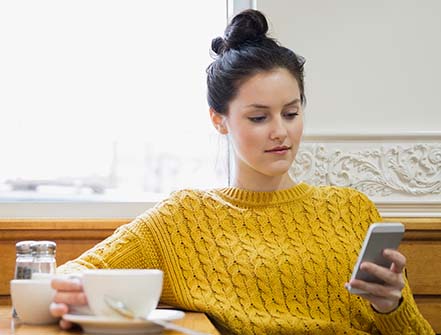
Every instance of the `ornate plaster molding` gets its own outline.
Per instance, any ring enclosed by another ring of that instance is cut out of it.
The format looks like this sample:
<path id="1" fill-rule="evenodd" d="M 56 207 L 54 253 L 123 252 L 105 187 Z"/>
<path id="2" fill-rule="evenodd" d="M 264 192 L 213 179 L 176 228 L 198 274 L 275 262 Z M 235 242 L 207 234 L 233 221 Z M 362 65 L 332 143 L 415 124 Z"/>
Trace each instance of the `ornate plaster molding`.
<path id="1" fill-rule="evenodd" d="M 406 213 L 406 216 L 425 216 L 429 213 L 435 216 L 441 216 L 441 133 L 408 133 L 399 135 L 381 134 L 322 134 L 306 135 L 290 172 L 297 180 L 301 180 L 314 185 L 329 185 L 353 187 L 363 192 L 376 202 L 381 212 L 391 216 L 400 213 Z M 411 213 L 409 211 L 409 204 L 413 204 Z"/>

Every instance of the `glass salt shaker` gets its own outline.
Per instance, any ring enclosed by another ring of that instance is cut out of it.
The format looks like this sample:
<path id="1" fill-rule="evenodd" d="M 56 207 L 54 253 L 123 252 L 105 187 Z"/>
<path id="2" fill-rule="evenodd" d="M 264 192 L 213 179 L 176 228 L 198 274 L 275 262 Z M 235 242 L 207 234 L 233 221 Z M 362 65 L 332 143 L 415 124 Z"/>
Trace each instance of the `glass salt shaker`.
<path id="1" fill-rule="evenodd" d="M 56 268 L 56 260 L 55 256 L 56 252 L 56 243 L 52 241 L 37 241 L 32 244 L 33 262 L 33 273 L 44 273 L 55 274 Z"/>
<path id="2" fill-rule="evenodd" d="M 16 243 L 16 261 L 15 266 L 14 279 L 30 279 L 32 275 L 33 267 L 33 262 L 32 245 L 36 242 L 28 240 L 26 241 L 20 241 Z M 12 311 L 12 316 L 15 318 L 17 314 L 14 307 Z"/>
<path id="3" fill-rule="evenodd" d="M 21 241 L 16 243 L 16 259 L 14 279 L 30 279 L 32 275 L 33 265 L 33 261 L 32 246 L 36 241 Z"/>

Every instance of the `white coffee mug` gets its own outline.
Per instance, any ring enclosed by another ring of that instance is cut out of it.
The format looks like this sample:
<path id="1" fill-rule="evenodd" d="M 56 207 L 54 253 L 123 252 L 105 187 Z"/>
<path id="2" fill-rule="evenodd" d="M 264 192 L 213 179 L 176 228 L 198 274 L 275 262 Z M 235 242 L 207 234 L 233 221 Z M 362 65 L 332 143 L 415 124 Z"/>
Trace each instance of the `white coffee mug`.
<path id="1" fill-rule="evenodd" d="M 10 281 L 10 288 L 12 303 L 16 311 L 18 316 L 24 323 L 33 324 L 49 324 L 54 323 L 58 320 L 50 314 L 49 307 L 56 292 L 51 287 L 51 279 L 15 279 Z"/>
<path id="2" fill-rule="evenodd" d="M 58 274 L 38 273 L 33 273 L 31 279 L 35 279 L 39 280 L 42 279 L 46 279 L 51 281 L 55 279 L 72 280 L 82 281 L 82 274 L 80 273 L 66 274 Z M 68 306 L 69 310 L 68 314 L 87 315 L 93 315 L 93 314 L 88 306 L 89 305 L 70 305 Z"/>
<path id="3" fill-rule="evenodd" d="M 89 306 L 93 313 L 98 316 L 104 316 L 123 317 L 108 306 L 105 301 L 106 296 L 123 302 L 135 315 L 147 317 L 157 306 L 161 295 L 163 282 L 163 273 L 161 270 L 151 269 L 144 270 L 138 269 L 111 269 L 109 270 L 87 270 L 82 273 L 82 278 L 83 288 L 87 298 Z"/>

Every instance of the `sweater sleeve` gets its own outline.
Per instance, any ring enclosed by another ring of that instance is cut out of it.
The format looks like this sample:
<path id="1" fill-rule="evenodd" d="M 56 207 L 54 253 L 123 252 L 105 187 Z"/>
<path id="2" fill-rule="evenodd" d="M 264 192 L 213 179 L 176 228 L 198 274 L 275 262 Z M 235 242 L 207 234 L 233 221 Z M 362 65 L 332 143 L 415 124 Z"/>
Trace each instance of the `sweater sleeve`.
<path id="1" fill-rule="evenodd" d="M 128 224 L 119 227 L 112 235 L 84 253 L 76 259 L 66 263 L 57 268 L 57 273 L 68 273 L 81 272 L 87 269 L 126 269 L 135 268 L 139 269 L 160 268 L 156 245 L 149 228 L 150 218 L 150 212 L 149 210 Z"/>
<path id="2" fill-rule="evenodd" d="M 374 311 L 374 321 L 381 334 L 400 335 L 434 335 L 435 333 L 428 322 L 424 318 L 419 311 L 410 289 L 407 279 L 406 280 L 406 285 L 402 292 L 403 296 L 402 302 L 398 308 L 392 312 L 387 314 L 382 314 Z"/>

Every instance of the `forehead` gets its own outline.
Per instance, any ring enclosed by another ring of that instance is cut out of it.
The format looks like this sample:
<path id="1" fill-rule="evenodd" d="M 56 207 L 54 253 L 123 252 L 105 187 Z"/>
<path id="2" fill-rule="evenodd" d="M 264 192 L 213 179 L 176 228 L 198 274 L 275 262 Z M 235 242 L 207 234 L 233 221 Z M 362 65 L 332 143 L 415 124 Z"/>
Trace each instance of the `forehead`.
<path id="1" fill-rule="evenodd" d="M 296 79 L 288 70 L 279 68 L 270 71 L 260 72 L 252 76 L 240 85 L 236 96 L 231 103 L 229 107 L 243 107 L 250 104 L 257 104 L 270 106 L 276 106 L 283 105 L 296 99 L 300 99 L 300 90 Z"/>

